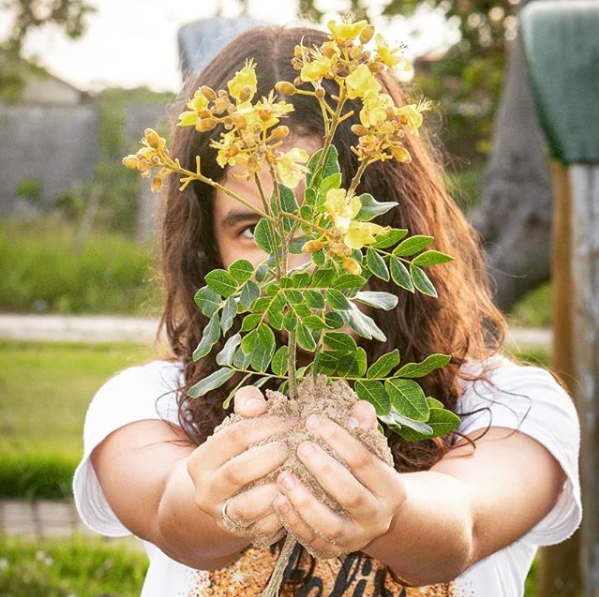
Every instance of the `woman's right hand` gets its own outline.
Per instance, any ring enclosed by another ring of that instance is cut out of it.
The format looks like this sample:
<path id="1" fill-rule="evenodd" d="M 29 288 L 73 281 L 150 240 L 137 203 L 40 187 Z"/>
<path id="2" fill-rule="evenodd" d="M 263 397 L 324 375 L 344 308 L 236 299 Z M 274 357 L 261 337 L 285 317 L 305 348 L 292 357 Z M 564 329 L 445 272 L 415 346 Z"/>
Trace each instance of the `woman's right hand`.
<path id="1" fill-rule="evenodd" d="M 262 478 L 282 465 L 288 457 L 288 451 L 283 442 L 275 441 L 259 446 L 249 447 L 255 443 L 293 427 L 298 422 L 273 416 L 256 418 L 266 411 L 266 403 L 262 392 L 253 386 L 244 386 L 235 395 L 235 412 L 246 418 L 229 426 L 210 437 L 191 454 L 187 461 L 187 469 L 195 487 L 195 503 L 200 510 L 213 518 L 218 526 L 224 529 L 221 517 L 222 504 L 228 500 L 226 513 L 229 518 L 243 527 L 237 534 L 252 539 L 256 537 L 272 537 L 272 543 L 286 532 L 271 504 L 280 492 L 275 482 L 258 485 L 240 493 L 248 483 Z"/>

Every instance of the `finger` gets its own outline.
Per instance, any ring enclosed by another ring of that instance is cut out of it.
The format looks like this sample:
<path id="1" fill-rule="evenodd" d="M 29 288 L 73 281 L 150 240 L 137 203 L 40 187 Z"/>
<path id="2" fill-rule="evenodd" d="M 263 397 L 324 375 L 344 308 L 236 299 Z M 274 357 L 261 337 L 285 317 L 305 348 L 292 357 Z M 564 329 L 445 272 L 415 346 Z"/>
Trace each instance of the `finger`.
<path id="1" fill-rule="evenodd" d="M 260 389 L 250 385 L 251 386 L 244 386 L 237 391 L 234 398 L 234 412 L 244 417 L 254 417 L 263 414 L 266 410 L 266 401 L 263 394 Z"/>
<path id="2" fill-rule="evenodd" d="M 284 534 L 286 533 L 286 530 L 282 524 L 278 513 L 273 510 L 269 515 L 259 520 L 250 528 L 250 535 L 262 545 L 269 545 L 273 543 Z"/>
<path id="3" fill-rule="evenodd" d="M 327 443 L 349 466 L 353 474 L 370 492 L 379 497 L 387 496 L 391 488 L 397 485 L 396 471 L 374 454 L 360 441 L 354 437 L 345 429 L 326 417 L 311 415 L 306 422 L 306 428 L 322 437 Z"/>
<path id="4" fill-rule="evenodd" d="M 289 453 L 288 449 L 283 442 L 270 442 L 263 445 L 250 448 L 227 462 L 216 471 L 214 479 L 214 487 L 215 497 L 225 499 L 229 496 L 237 494 L 247 485 L 253 481 L 261 479 L 282 465 L 288 457 Z"/>
<path id="5" fill-rule="evenodd" d="M 229 518 L 243 526 L 247 526 L 273 514 L 273 508 L 272 503 L 279 493 L 279 489 L 275 483 L 271 482 L 249 488 L 229 499 L 226 512 Z M 272 531 L 280 529 L 280 525 Z"/>
<path id="6" fill-rule="evenodd" d="M 311 442 L 304 442 L 298 447 L 297 454 L 300 459 L 314 476 L 323 489 L 347 511 L 350 516 L 357 520 L 367 520 L 376 515 L 377 501 L 372 492 L 358 481 L 353 474 L 318 445 Z"/>
<path id="7" fill-rule="evenodd" d="M 364 400 L 359 400 L 351 407 L 348 420 L 348 427 L 359 427 L 362 429 L 377 429 L 377 418 L 376 411 L 373 405 Z"/>
<path id="8" fill-rule="evenodd" d="M 280 417 L 265 417 L 257 419 L 247 419 L 232 424 L 211 436 L 193 452 L 188 461 L 188 470 L 192 471 L 196 466 L 204 471 L 217 469 L 230 460 L 248 449 L 251 445 L 262 441 L 272 436 L 287 431 L 297 424 L 297 420 L 291 419 L 285 420 Z"/>
<path id="9" fill-rule="evenodd" d="M 293 534 L 298 540 L 303 545 L 314 555 L 322 559 L 331 558 L 339 555 L 340 551 L 335 546 L 321 538 L 305 523 L 284 495 L 281 494 L 273 503 L 283 525 L 289 533 Z"/>
<path id="10" fill-rule="evenodd" d="M 285 471 L 277 477 L 277 483 L 281 491 L 289 501 L 294 509 L 309 528 L 313 529 L 316 534 L 326 541 L 334 544 L 341 543 L 346 544 L 351 535 L 347 533 L 352 525 L 349 520 L 345 520 L 338 514 L 334 512 L 315 497 L 302 482 L 289 472 Z"/>

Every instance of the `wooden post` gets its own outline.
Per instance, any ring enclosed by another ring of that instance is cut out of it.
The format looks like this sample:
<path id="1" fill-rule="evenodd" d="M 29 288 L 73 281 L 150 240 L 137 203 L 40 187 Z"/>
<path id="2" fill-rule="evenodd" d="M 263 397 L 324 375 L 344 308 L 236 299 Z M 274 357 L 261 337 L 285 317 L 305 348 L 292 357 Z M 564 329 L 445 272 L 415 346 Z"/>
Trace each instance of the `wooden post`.
<path id="1" fill-rule="evenodd" d="M 599 33 L 599 3 L 593 0 L 557 0 L 529 4 L 521 12 L 521 33 L 539 119 L 547 137 L 550 153 L 555 160 L 552 170 L 555 191 L 553 269 L 554 297 L 554 340 L 552 365 L 567 384 L 575 400 L 580 416 L 582 436 L 581 471 L 584 516 L 581 533 L 576 533 L 569 541 L 542 550 L 538 597 L 599 597 Z"/>

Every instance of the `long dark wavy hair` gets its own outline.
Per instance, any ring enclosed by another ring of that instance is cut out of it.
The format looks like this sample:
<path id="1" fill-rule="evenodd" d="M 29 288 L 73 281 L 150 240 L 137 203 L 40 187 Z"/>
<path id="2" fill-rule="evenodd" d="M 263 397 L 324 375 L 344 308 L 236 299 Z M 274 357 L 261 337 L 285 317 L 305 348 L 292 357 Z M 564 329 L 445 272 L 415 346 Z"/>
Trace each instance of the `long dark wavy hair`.
<path id="1" fill-rule="evenodd" d="M 485 360 L 502 350 L 507 326 L 506 319 L 493 303 L 481 248 L 481 240 L 445 187 L 441 152 L 435 148 L 431 134 L 422 129 L 420 136 L 409 135 L 404 142 L 413 159 L 410 164 L 399 164 L 393 160 L 375 163 L 366 170 L 358 191 L 367 192 L 382 201 L 397 200 L 398 206 L 376 220 L 379 224 L 408 229 L 409 233 L 435 236 L 433 248 L 451 254 L 456 261 L 426 270 L 440 296 L 434 298 L 397 289 L 393 284 L 374 277 L 369 280 L 371 289 L 398 293 L 399 303 L 393 312 L 374 311 L 373 317 L 387 337 L 386 342 L 361 341 L 371 363 L 385 352 L 398 348 L 404 362 L 419 362 L 432 353 L 451 354 L 451 363 L 421 379 L 421 384 L 427 395 L 434 396 L 453 412 L 462 393 L 460 381 L 488 380 L 484 369 L 477 375 L 468 374 L 460 368 L 467 361 Z M 171 360 L 182 363 L 185 381 L 178 398 L 180 424 L 194 445 L 200 445 L 232 410 L 223 410 L 222 403 L 228 393 L 240 380 L 236 376 L 223 388 L 195 401 L 186 397 L 186 389 L 218 368 L 213 355 L 222 347 L 222 341 L 208 357 L 194 363 L 191 354 L 198 344 L 207 321 L 193 301 L 194 294 L 205 282 L 205 275 L 215 268 L 223 268 L 215 236 L 213 220 L 214 188 L 196 181 L 180 193 L 178 177 L 171 175 L 163 198 L 160 231 L 160 264 L 165 294 L 165 302 L 157 336 L 167 335 Z M 251 56 L 255 60 L 258 80 L 258 96 L 266 96 L 279 80 L 293 81 L 298 74 L 291 65 L 295 45 L 302 40 L 305 46 L 320 45 L 329 38 L 324 32 L 304 27 L 261 26 L 250 30 L 235 39 L 215 57 L 200 75 L 187 79 L 179 102 L 172 106 L 173 121 L 199 86 L 207 85 L 216 90 L 226 88 L 226 84 Z M 216 151 L 209 146 L 210 139 L 219 137 L 221 128 L 200 135 L 193 127 L 174 127 L 171 151 L 185 169 L 194 170 L 196 155 L 200 155 L 203 173 L 216 181 L 223 180 L 224 172 L 216 163 Z M 449 438 L 415 442 L 408 442 L 385 428 L 397 471 L 403 472 L 427 470 L 451 448 Z M 286 121 L 293 134 L 325 136 L 321 113 L 315 98 L 295 95 L 287 99 L 295 108 Z M 360 104 L 346 106 L 356 113 L 340 125 L 333 142 L 338 150 L 344 185 L 349 183 L 359 164 L 349 148 L 358 140 L 349 128 L 358 121 Z M 398 106 L 411 102 L 412 90 L 387 73 L 378 77 L 384 92 L 392 96 Z M 323 81 L 327 93 L 334 94 L 337 88 L 334 83 Z"/>

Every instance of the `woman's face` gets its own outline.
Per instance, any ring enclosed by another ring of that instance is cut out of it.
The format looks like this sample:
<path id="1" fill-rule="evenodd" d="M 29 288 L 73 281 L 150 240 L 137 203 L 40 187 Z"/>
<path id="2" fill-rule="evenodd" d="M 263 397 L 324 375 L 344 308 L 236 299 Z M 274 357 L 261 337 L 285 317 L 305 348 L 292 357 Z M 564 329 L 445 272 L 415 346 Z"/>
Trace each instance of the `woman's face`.
<path id="1" fill-rule="evenodd" d="M 266 253 L 255 244 L 253 232 L 260 216 L 228 195 L 218 189 L 215 194 L 214 205 L 214 226 L 217 243 L 223 265 L 226 268 L 237 259 L 246 259 L 256 266 L 266 258 Z M 254 179 L 246 180 L 233 176 L 240 171 L 237 167 L 228 167 L 222 184 L 263 211 L 263 203 Z M 306 150 L 309 155 L 315 152 L 320 146 L 320 138 L 305 136 L 297 136 L 293 138 L 288 137 L 279 149 L 286 152 L 294 146 Z M 272 180 L 266 166 L 259 174 L 266 198 L 270 198 L 273 188 Z M 289 268 L 297 267 L 310 259 L 310 255 L 289 255 L 288 264 Z M 304 193 L 304 184 L 302 180 L 295 190 L 297 199 L 300 204 Z"/>

